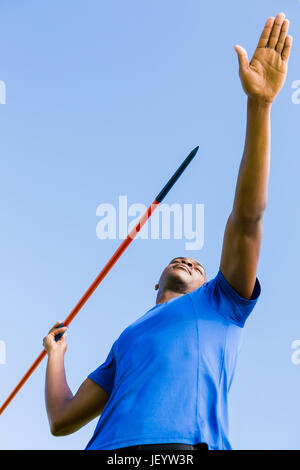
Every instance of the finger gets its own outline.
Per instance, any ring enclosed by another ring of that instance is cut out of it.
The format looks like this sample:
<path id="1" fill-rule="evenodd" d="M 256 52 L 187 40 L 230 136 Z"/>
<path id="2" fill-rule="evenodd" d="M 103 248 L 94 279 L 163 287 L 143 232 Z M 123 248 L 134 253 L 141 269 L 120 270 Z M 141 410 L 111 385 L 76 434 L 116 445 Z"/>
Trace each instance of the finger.
<path id="1" fill-rule="evenodd" d="M 260 38 L 259 41 L 257 48 L 264 48 L 267 46 L 272 28 L 274 23 L 275 19 L 274 17 L 269 17 L 266 23 Z"/>
<path id="2" fill-rule="evenodd" d="M 62 320 L 60 320 L 57 322 L 56 323 L 49 331 L 48 334 L 49 334 L 56 328 L 57 328 L 58 325 L 62 323 Z"/>
<path id="3" fill-rule="evenodd" d="M 274 49 L 278 41 L 281 29 L 283 23 L 285 18 L 285 14 L 283 13 L 279 13 L 276 17 L 274 23 L 269 40 L 268 47 Z"/>
<path id="4" fill-rule="evenodd" d="M 48 344 L 57 339 L 57 336 L 60 334 L 64 335 L 63 338 L 65 338 L 68 327 L 60 327 L 62 328 L 57 328 L 57 329 L 53 331 L 43 338 L 43 343 L 44 347 L 48 342 Z"/>
<path id="5" fill-rule="evenodd" d="M 278 41 L 275 50 L 281 54 L 284 47 L 285 40 L 288 32 L 290 23 L 289 20 L 285 19 L 283 23 Z"/>
<path id="6" fill-rule="evenodd" d="M 236 50 L 238 57 L 240 69 L 244 69 L 249 66 L 248 56 L 246 50 L 242 47 L 238 45 L 234 46 L 235 51 Z"/>
<path id="7" fill-rule="evenodd" d="M 285 40 L 284 47 L 281 55 L 283 60 L 286 61 L 288 61 L 290 54 L 293 41 L 293 37 L 290 35 L 288 35 Z"/>
<path id="8" fill-rule="evenodd" d="M 60 334 L 62 335 L 60 335 L 55 337 L 55 341 L 58 342 L 62 343 L 66 343 L 66 341 L 67 331 L 64 332 Z"/>
<path id="9" fill-rule="evenodd" d="M 62 328 L 57 328 L 49 334 L 52 336 L 55 336 L 61 333 L 66 331 L 67 329 L 67 327 L 60 327 Z"/>
<path id="10" fill-rule="evenodd" d="M 60 341 L 62 338 L 62 342 L 65 342 L 65 336 L 64 336 L 66 333 L 66 331 L 64 331 L 60 333 L 55 335 L 54 339 L 56 343 L 57 342 Z"/>

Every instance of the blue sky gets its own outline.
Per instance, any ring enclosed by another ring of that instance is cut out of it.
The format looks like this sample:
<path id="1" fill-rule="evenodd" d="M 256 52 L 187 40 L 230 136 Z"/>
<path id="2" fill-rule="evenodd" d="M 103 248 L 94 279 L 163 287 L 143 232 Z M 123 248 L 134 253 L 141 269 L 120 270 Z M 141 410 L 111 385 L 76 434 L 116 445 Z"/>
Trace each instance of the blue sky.
<path id="1" fill-rule="evenodd" d="M 232 46 L 241 44 L 251 57 L 266 19 L 283 10 L 291 22 L 290 33 L 295 37 L 287 80 L 272 109 L 272 157 L 268 207 L 265 216 L 264 235 L 258 273 L 262 288 L 261 298 L 245 326 L 243 347 L 230 397 L 230 438 L 234 449 L 299 449 L 299 407 L 300 366 L 291 362 L 291 343 L 300 337 L 298 296 L 299 288 L 299 140 L 300 106 L 292 102 L 293 82 L 300 80 L 298 31 L 300 23 L 300 2 L 296 0 L 236 2 L 164 1 L 56 1 L 1 2 L 0 29 L 1 58 L 0 79 L 6 83 L 6 105 L 0 105 L 1 138 L 0 142 L 1 270 L 0 340 L 6 344 L 6 364 L 0 364 L 0 402 L 4 400 L 42 349 L 42 338 L 57 320 L 64 319 L 119 245 L 121 240 L 98 240 L 96 208 L 103 203 L 118 204 L 119 195 L 127 195 L 128 204 L 139 203 L 149 205 L 178 165 L 196 145 L 200 146 L 198 155 L 165 200 L 169 204 L 205 204 L 205 240 L 202 250 L 186 251 L 185 240 L 135 240 L 99 287 L 69 328 L 66 368 L 68 382 L 74 393 L 89 373 L 104 361 L 113 342 L 125 328 L 155 304 L 155 285 L 163 268 L 175 256 L 194 256 L 205 266 L 209 279 L 217 274 L 225 224 L 231 209 L 235 184 L 245 138 L 246 98 L 239 83 L 237 56 Z M 57 438 L 50 435 L 44 404 L 44 383 L 45 359 L 0 418 L 1 449 L 84 449 L 96 425 L 96 420 L 71 436 Z"/>

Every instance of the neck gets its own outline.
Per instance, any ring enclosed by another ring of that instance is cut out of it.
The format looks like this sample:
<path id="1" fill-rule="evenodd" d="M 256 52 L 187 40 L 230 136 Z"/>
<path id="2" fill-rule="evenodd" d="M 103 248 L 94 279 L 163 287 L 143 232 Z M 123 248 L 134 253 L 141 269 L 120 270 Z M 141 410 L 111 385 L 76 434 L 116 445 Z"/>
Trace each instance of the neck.
<path id="1" fill-rule="evenodd" d="M 158 292 L 156 302 L 156 304 L 160 304 L 165 302 L 173 298 L 178 297 L 179 297 L 185 294 L 187 292 L 183 292 L 181 293 L 176 291 L 176 292 L 169 289 L 167 289 L 162 292 Z"/>

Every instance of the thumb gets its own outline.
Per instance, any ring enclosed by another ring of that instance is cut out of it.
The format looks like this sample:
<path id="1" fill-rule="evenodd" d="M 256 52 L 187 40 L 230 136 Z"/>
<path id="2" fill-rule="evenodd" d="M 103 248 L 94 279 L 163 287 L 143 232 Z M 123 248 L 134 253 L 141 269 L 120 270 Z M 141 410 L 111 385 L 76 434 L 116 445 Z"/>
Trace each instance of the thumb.
<path id="1" fill-rule="evenodd" d="M 237 53 L 239 62 L 240 69 L 244 69 L 248 67 L 249 63 L 247 53 L 245 49 L 242 46 L 236 45 L 235 44 L 234 48 Z"/>

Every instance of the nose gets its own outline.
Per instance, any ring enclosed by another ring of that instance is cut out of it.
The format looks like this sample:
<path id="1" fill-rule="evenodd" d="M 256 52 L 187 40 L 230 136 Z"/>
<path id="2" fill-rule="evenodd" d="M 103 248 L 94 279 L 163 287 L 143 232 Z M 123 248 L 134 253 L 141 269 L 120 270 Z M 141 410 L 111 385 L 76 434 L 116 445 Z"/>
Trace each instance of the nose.
<path id="1" fill-rule="evenodd" d="M 193 268 L 193 263 L 190 262 L 192 261 L 182 259 L 182 260 L 179 261 L 180 264 L 183 264 L 187 266 L 189 270 L 190 274 L 192 274 Z"/>
<path id="2" fill-rule="evenodd" d="M 193 265 L 190 261 L 182 260 L 182 263 L 185 264 L 191 268 L 193 267 Z"/>

